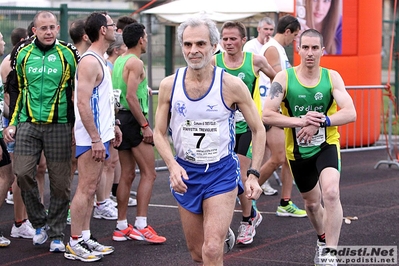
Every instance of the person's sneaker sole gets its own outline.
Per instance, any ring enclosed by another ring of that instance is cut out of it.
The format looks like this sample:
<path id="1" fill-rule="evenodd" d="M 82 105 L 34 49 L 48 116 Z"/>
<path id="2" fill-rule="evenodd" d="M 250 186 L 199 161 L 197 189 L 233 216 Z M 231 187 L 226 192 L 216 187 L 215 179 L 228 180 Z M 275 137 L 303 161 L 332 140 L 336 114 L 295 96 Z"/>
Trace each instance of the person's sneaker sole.
<path id="1" fill-rule="evenodd" d="M 14 201 L 12 200 L 6 199 L 5 202 L 10 205 L 14 205 Z"/>
<path id="2" fill-rule="evenodd" d="M 273 192 L 269 192 L 263 191 L 263 194 L 267 196 L 273 196 L 278 195 L 278 191 Z"/>
<path id="3" fill-rule="evenodd" d="M 68 253 L 64 253 L 64 257 L 67 259 L 72 260 L 79 260 L 83 262 L 92 262 L 100 260 L 103 257 L 94 256 L 94 258 L 86 259 L 80 257 L 73 254 Z"/>
<path id="4" fill-rule="evenodd" d="M 71 247 L 67 243 L 65 254 L 64 252 L 64 256 L 66 259 L 73 260 L 79 260 L 85 262 L 92 262 L 100 260 L 103 256 L 99 254 L 91 254 L 89 258 L 84 258 L 74 254 L 72 253 L 75 253 Z"/>
<path id="5" fill-rule="evenodd" d="M 113 235 L 112 238 L 113 241 L 121 242 L 123 241 L 132 240 L 131 238 L 125 235 L 117 236 Z"/>
<path id="6" fill-rule="evenodd" d="M 224 253 L 227 253 L 233 249 L 235 242 L 235 235 L 232 229 L 230 228 L 229 228 L 224 245 Z"/>
<path id="7" fill-rule="evenodd" d="M 117 220 L 117 216 L 116 218 L 112 217 L 107 217 L 99 215 L 93 215 L 93 218 L 98 219 L 113 220 Z"/>
<path id="8" fill-rule="evenodd" d="M 240 244 L 245 245 L 251 244 L 253 242 L 253 238 L 251 239 L 246 241 L 238 240 L 237 240 L 236 244 Z"/>
<path id="9" fill-rule="evenodd" d="M 101 215 L 103 214 L 98 214 L 96 211 L 96 209 L 93 213 L 93 218 L 98 219 L 113 220 L 117 220 L 118 216 L 117 218 L 117 215 L 112 217 L 106 216 Z"/>
<path id="10" fill-rule="evenodd" d="M 286 212 L 282 212 L 276 211 L 276 216 L 283 217 L 287 217 L 302 218 L 307 217 L 306 213 L 305 215 L 297 215 L 292 213 Z"/>

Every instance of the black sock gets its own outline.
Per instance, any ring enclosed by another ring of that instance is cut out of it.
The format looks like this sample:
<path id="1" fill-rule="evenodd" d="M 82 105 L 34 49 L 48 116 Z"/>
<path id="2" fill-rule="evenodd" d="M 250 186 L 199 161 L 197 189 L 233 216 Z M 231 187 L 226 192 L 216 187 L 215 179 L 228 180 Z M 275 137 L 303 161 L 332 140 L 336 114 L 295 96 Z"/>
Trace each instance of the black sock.
<path id="1" fill-rule="evenodd" d="M 289 205 L 289 201 L 292 199 L 281 199 L 280 202 L 280 206 L 283 206 L 284 207 Z"/>
<path id="2" fill-rule="evenodd" d="M 14 223 L 17 228 L 18 228 L 25 222 L 26 222 L 27 219 L 25 219 L 21 221 L 15 221 Z"/>
<path id="3" fill-rule="evenodd" d="M 251 216 L 247 217 L 244 217 L 244 215 L 242 221 L 245 222 L 246 222 L 250 224 L 252 224 L 251 220 Z"/>
<path id="4" fill-rule="evenodd" d="M 321 234 L 323 235 L 317 235 L 319 243 L 320 242 L 325 243 L 325 233 Z"/>
<path id="5" fill-rule="evenodd" d="M 117 187 L 118 189 L 118 183 L 113 183 L 112 188 L 112 195 L 116 197 Z"/>

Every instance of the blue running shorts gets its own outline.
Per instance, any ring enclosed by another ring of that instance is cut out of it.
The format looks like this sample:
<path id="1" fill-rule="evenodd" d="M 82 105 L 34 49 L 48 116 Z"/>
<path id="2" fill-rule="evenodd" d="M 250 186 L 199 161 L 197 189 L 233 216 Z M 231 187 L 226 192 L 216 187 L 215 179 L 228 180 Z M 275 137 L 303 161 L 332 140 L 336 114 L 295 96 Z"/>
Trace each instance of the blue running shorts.
<path id="1" fill-rule="evenodd" d="M 81 155 L 87 151 L 91 149 L 91 146 L 76 146 L 75 158 L 77 158 Z M 105 158 L 106 160 L 109 156 L 109 151 L 110 141 L 106 141 L 108 142 L 103 143 L 105 147 L 106 151 L 106 158 Z"/>
<path id="2" fill-rule="evenodd" d="M 183 194 L 175 192 L 171 187 L 171 191 L 177 202 L 185 209 L 193 213 L 199 214 L 203 213 L 202 207 L 202 203 L 205 199 L 234 190 L 238 185 L 238 194 L 240 194 L 244 191 L 240 176 L 240 168 L 237 155 L 234 153 L 224 157 L 220 161 L 208 164 L 194 164 L 183 160 L 179 158 L 176 159 L 179 164 L 185 169 L 189 178 L 188 180 L 183 180 L 187 187 L 187 192 Z"/>

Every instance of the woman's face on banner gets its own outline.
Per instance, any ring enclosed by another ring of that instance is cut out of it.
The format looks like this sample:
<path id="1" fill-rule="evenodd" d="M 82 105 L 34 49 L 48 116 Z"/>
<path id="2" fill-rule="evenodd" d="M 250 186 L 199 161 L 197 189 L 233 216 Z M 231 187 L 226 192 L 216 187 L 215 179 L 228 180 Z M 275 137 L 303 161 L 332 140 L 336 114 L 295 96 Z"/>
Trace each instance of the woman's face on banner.
<path id="1" fill-rule="evenodd" d="M 333 0 L 313 0 L 312 11 L 314 22 L 316 24 L 318 24 L 322 22 L 328 13 L 331 5 L 331 1 Z"/>

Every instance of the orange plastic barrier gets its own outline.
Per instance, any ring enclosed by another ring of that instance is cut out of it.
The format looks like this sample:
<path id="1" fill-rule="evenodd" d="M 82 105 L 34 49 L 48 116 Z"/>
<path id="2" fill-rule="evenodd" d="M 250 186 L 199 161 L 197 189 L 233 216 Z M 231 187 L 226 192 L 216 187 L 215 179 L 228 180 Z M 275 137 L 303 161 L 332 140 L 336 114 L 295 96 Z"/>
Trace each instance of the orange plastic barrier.
<path id="1" fill-rule="evenodd" d="M 342 0 L 342 55 L 326 55 L 321 58 L 321 66 L 336 70 L 340 73 L 343 78 L 346 85 L 356 86 L 357 85 L 381 85 L 381 67 L 382 27 L 382 4 L 380 0 Z M 342 146 L 360 146 L 364 143 L 373 143 L 378 140 L 380 130 L 375 130 L 380 128 L 380 116 L 370 115 L 381 112 L 382 96 L 382 90 L 374 89 L 371 94 L 373 98 L 372 104 L 365 106 L 361 110 L 357 108 L 357 124 L 352 123 L 349 126 L 340 128 Z M 353 99 L 356 107 L 361 106 L 360 102 L 363 98 L 358 94 L 363 94 L 370 98 L 370 90 L 357 90 L 355 91 L 349 91 Z M 294 58 L 294 65 L 299 65 L 300 59 L 296 52 Z M 360 132 L 372 132 L 371 136 Z M 356 93 L 356 97 L 352 96 Z M 366 135 L 368 139 L 364 139 Z"/>

